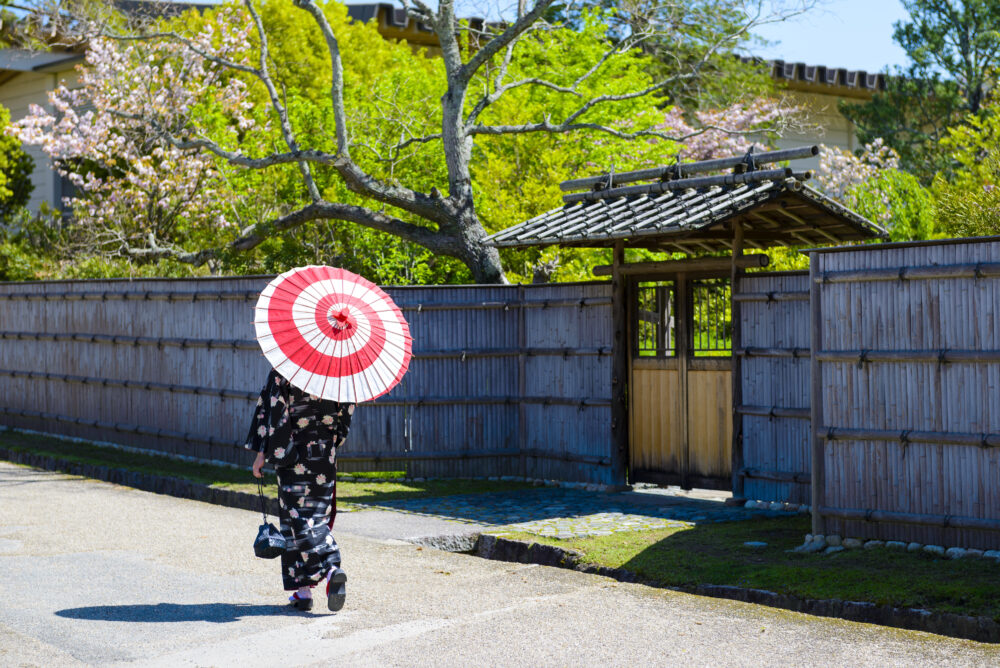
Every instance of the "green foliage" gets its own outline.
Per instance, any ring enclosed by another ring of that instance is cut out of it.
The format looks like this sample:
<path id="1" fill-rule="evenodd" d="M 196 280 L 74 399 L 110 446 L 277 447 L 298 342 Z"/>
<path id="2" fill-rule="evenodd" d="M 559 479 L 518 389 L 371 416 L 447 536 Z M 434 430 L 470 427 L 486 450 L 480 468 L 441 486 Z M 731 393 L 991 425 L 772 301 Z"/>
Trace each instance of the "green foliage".
<path id="1" fill-rule="evenodd" d="M 439 140 L 415 143 L 400 152 L 392 149 L 402 138 L 428 136 L 440 131 L 445 76 L 440 58 L 381 37 L 374 24 L 350 23 L 344 5 L 330 1 L 323 8 L 340 42 L 345 74 L 344 102 L 350 117 L 354 160 L 376 177 L 427 192 L 448 181 Z M 477 213 L 488 231 L 497 231 L 544 212 L 560 202 L 559 181 L 611 167 L 635 169 L 674 159 L 678 147 L 670 142 L 640 142 L 617 139 L 597 132 L 551 135 L 544 133 L 477 137 L 473 153 L 472 173 Z M 353 224 L 317 222 L 279 236 L 250 253 L 225 255 L 219 269 L 225 272 L 272 272 L 307 262 L 328 262 L 349 268 L 377 281 L 396 284 L 465 282 L 471 278 L 466 267 L 453 259 L 437 256 L 414 244 Z M 285 91 L 292 123 L 306 145 L 330 150 L 334 147 L 332 111 L 329 96 L 330 65 L 321 33 L 304 13 L 285 2 L 261 2 L 261 15 L 270 33 L 283 37 L 270 43 L 274 65 Z M 663 71 L 655 58 L 636 52 L 608 61 L 598 74 L 579 87 L 579 96 L 563 95 L 541 86 L 523 86 L 508 92 L 482 114 L 482 123 L 512 125 L 566 117 L 589 95 L 629 92 L 649 86 Z M 535 33 L 521 41 L 508 71 L 508 82 L 534 76 L 569 86 L 603 56 L 612 22 L 609 14 L 590 10 L 577 14 L 570 27 Z M 227 170 L 233 187 L 249 193 L 267 193 L 264 201 L 238 215 L 238 227 L 287 212 L 304 203 L 299 174 L 293 165 L 261 172 Z M 593 265 L 609 262 L 608 252 L 597 250 L 536 249 L 501 253 L 510 280 L 530 280 L 538 265 L 555 265 L 554 280 L 588 280 Z M 579 119 L 632 131 L 663 123 L 663 101 L 650 96 L 596 106 Z M 727 99 L 743 96 L 752 85 L 745 65 L 727 55 L 701 81 L 703 100 L 714 100 L 705 90 L 724 85 Z M 323 195 L 331 201 L 370 206 L 370 202 L 350 192 L 333 169 L 318 167 L 313 172 Z M 275 122 L 268 132 L 252 138 L 258 154 L 281 146 Z M 703 45 L 709 34 L 732 27 L 683 24 Z M 386 206 L 387 213 L 417 224 L 428 224 L 403 211 Z M 259 85 L 256 90 L 264 124 L 268 100 Z M 499 59 L 480 74 L 483 83 L 494 76 Z M 201 19 L 187 18 L 183 29 L 195 31 Z M 693 53 L 696 45 L 679 39 Z M 469 110 L 477 99 L 470 95 Z"/>
<path id="2" fill-rule="evenodd" d="M 913 174 L 895 169 L 880 170 L 876 177 L 851 189 L 848 195 L 851 208 L 861 215 L 886 228 L 892 241 L 923 240 L 933 238 L 936 215 L 936 203 L 931 191 L 923 186 Z"/>
<path id="3" fill-rule="evenodd" d="M 578 5 L 554 4 L 547 13 L 549 22 L 562 23 L 579 30 L 595 7 L 604 10 L 599 16 L 608 27 L 611 40 L 624 40 L 637 34 L 652 33 L 640 45 L 641 52 L 648 56 L 647 71 L 654 80 L 673 79 L 660 102 L 676 104 L 687 110 L 727 107 L 735 102 L 775 94 L 775 85 L 766 63 L 743 60 L 737 57 L 737 52 L 762 41 L 746 30 L 747 16 L 746 8 L 733 0 L 682 0 L 678 2 L 632 3 L 619 0 L 591 0 Z"/>
<path id="4" fill-rule="evenodd" d="M 795 248 L 779 247 L 775 247 L 763 251 L 769 258 L 769 263 L 764 271 L 785 271 L 808 270 L 809 266 L 809 257 L 805 255 Z"/>
<path id="5" fill-rule="evenodd" d="M 350 21 L 344 4 L 329 1 L 322 8 L 338 38 L 345 72 L 344 99 L 354 146 L 351 156 L 372 176 L 427 192 L 447 179 L 440 142 L 414 144 L 412 150 L 394 153 L 390 150 L 402 137 L 432 134 L 440 130 L 440 97 L 443 92 L 443 66 L 440 59 L 415 51 L 407 44 L 383 39 L 374 20 L 365 24 Z M 251 252 L 224 252 L 216 269 L 223 273 L 270 273 L 309 263 L 335 264 L 361 274 L 380 284 L 468 282 L 469 270 L 454 258 L 437 256 L 416 244 L 358 225 L 336 221 L 316 221 L 272 237 Z M 324 39 L 314 21 L 306 13 L 287 2 L 263 1 L 258 5 L 267 33 L 282 36 L 269 42 L 274 75 L 280 82 L 289 117 L 303 147 L 335 151 L 334 120 L 330 95 L 331 66 Z M 230 189 L 239 195 L 225 215 L 232 225 L 224 230 L 206 230 L 192 247 L 221 247 L 245 227 L 284 215 L 307 203 L 300 172 L 293 164 L 261 170 L 247 170 L 218 164 Z M 261 129 L 240 138 L 242 150 L 252 156 L 285 150 L 277 121 L 271 117 L 270 98 L 257 80 L 246 78 L 254 93 L 254 114 Z M 313 176 L 323 196 L 330 201 L 370 207 L 373 203 L 350 191 L 333 168 L 313 165 Z M 188 14 L 168 27 L 195 33 L 213 15 L 208 11 L 204 15 Z M 403 211 L 385 206 L 385 212 L 412 223 L 428 224 Z M 219 135 L 209 134 L 218 141 L 226 129 L 219 127 Z"/>
<path id="6" fill-rule="evenodd" d="M 168 259 L 141 263 L 128 258 L 116 257 L 106 257 L 99 255 L 87 255 L 73 259 L 72 263 L 67 263 L 60 272 L 60 278 L 81 279 L 133 278 L 184 278 L 209 275 L 208 267 L 198 267 Z"/>
<path id="7" fill-rule="evenodd" d="M 557 135 L 543 133 L 479 137 L 474 149 L 472 173 L 479 216 L 488 231 L 497 231 L 526 220 L 557 206 L 562 194 L 557 185 L 563 180 L 611 169 L 636 169 L 673 160 L 678 144 L 665 141 L 631 141 L 592 131 Z M 612 94 L 641 89 L 652 83 L 649 58 L 637 53 L 607 62 L 601 74 L 580 86 L 581 97 L 562 95 L 541 86 L 524 86 L 511 91 L 486 110 L 482 122 L 516 125 L 547 117 L 562 119 L 576 109 L 580 100 L 599 93 Z M 511 81 L 534 75 L 561 85 L 570 85 L 604 52 L 607 27 L 599 13 L 585 15 L 578 30 L 559 30 L 543 33 L 522 42 L 521 53 L 510 66 Z M 556 265 L 554 280 L 592 280 L 591 266 L 611 261 L 607 251 L 552 248 L 502 252 L 504 266 L 511 281 L 531 281 L 534 267 L 548 262 Z M 651 128 L 664 121 L 656 100 L 648 96 L 594 107 L 579 120 L 605 125 L 627 132 Z"/>
<path id="8" fill-rule="evenodd" d="M 23 245 L 6 241 L 0 241 L 0 281 L 16 281 L 31 280 L 37 277 L 41 264 L 31 251 Z"/>
<path id="9" fill-rule="evenodd" d="M 854 124 L 861 144 L 869 144 L 880 138 L 899 155 L 902 168 L 916 175 L 924 183 L 929 183 L 937 173 L 948 168 L 948 163 L 939 149 L 939 143 L 947 134 L 948 128 L 959 122 L 964 115 L 962 95 L 953 81 L 943 81 L 938 73 L 929 73 L 920 78 L 910 78 L 908 74 L 899 73 L 887 79 L 887 90 L 875 94 L 868 103 L 849 103 L 842 100 L 839 104 L 839 111 Z"/>
<path id="10" fill-rule="evenodd" d="M 40 214 L 32 214 L 22 207 L 10 215 L 0 221 L 0 280 L 13 281 L 34 280 L 49 277 L 58 263 L 58 249 L 62 242 L 63 235 L 59 225 L 58 213 L 44 209 Z"/>
<path id="11" fill-rule="evenodd" d="M 990 236 L 1000 234 L 1000 190 L 996 184 L 1000 177 L 1000 160 L 995 153 L 985 161 L 992 173 L 990 177 L 992 183 L 984 184 L 978 188 L 961 189 L 942 185 L 938 201 L 940 224 L 949 236 L 961 237 Z"/>
<path id="12" fill-rule="evenodd" d="M 910 21 L 896 23 L 893 38 L 906 52 L 911 63 L 889 80 L 887 90 L 864 104 L 841 104 L 841 112 L 857 126 L 860 139 L 866 144 L 879 136 L 900 155 L 903 168 L 916 174 L 926 185 L 938 171 L 948 167 L 938 150 L 938 142 L 945 137 L 948 128 L 957 124 L 968 114 L 978 115 L 988 100 L 988 94 L 1000 56 L 1000 3 L 995 0 L 963 0 L 959 3 L 930 0 L 904 0 L 903 4 L 910 15 Z"/>
<path id="13" fill-rule="evenodd" d="M 385 182 L 397 182 L 426 193 L 448 182 L 440 140 L 418 141 L 401 150 L 394 149 L 401 139 L 425 137 L 440 132 L 445 78 L 441 59 L 403 43 L 383 39 L 375 25 L 351 22 L 345 5 L 330 0 L 322 8 L 338 38 L 345 72 L 344 103 L 348 113 L 353 157 L 364 170 Z M 673 142 L 631 142 L 596 132 L 554 135 L 544 133 L 477 137 L 473 153 L 472 173 L 477 214 L 489 232 L 503 229 L 554 207 L 560 200 L 559 181 L 612 167 L 633 169 L 673 160 L 678 148 Z M 277 234 L 250 252 L 224 252 L 210 268 L 213 273 L 273 273 L 308 262 L 344 266 L 382 284 L 469 282 L 471 272 L 461 263 L 392 236 L 350 223 L 317 221 Z M 739 18 L 727 0 L 688 3 L 685 16 L 711 17 L 678 22 L 677 60 L 671 61 L 665 51 L 631 52 L 605 62 L 598 73 L 578 88 L 579 96 L 559 94 L 545 87 L 529 85 L 513 89 L 483 112 L 482 123 L 508 125 L 566 118 L 588 96 L 629 92 L 647 87 L 669 67 L 685 68 Z M 301 146 L 331 151 L 336 147 L 330 96 L 331 67 L 324 39 L 310 16 L 286 1 L 258 0 L 258 6 L 270 39 L 271 65 Z M 159 243 L 187 249 L 223 248 L 250 225 L 269 222 L 308 203 L 297 166 L 285 165 L 259 171 L 236 168 L 219 162 L 213 216 L 225 224 L 208 226 L 178 218 Z M 577 13 L 567 27 L 531 33 L 521 40 L 506 81 L 538 76 L 568 86 L 602 58 L 615 23 L 612 13 L 589 10 Z M 266 92 L 258 80 L 236 73 L 253 91 L 252 114 L 259 130 L 236 132 L 221 109 L 208 105 L 197 106 L 194 120 L 208 138 L 255 157 L 286 149 Z M 697 81 L 670 90 L 673 97 L 695 105 L 728 101 L 754 94 L 771 78 L 723 50 L 711 58 Z M 502 253 L 511 280 L 530 280 L 538 266 L 554 267 L 555 280 L 591 279 L 591 267 L 611 260 L 607 250 L 537 249 Z M 633 131 L 663 123 L 666 99 L 648 96 L 597 105 L 577 120 Z M 140 266 L 92 247 L 60 272 L 75 276 L 143 275 L 157 271 L 180 275 L 204 273 L 169 262 Z M 333 168 L 313 165 L 314 179 L 328 201 L 378 208 L 409 223 L 431 225 L 412 214 L 368 200 L 350 191 Z M 163 23 L 163 28 L 194 35 L 213 19 L 213 12 L 189 12 Z M 495 77 L 502 53 L 470 89 L 469 110 L 482 83 Z"/>
<path id="14" fill-rule="evenodd" d="M 34 168 L 34 160 L 22 149 L 20 141 L 6 134 L 5 130 L 10 125 L 10 111 L 0 104 L 0 220 L 7 220 L 17 211 L 26 205 L 34 188 L 30 178 Z"/>
<path id="15" fill-rule="evenodd" d="M 991 104 L 979 115 L 969 117 L 964 124 L 952 128 L 941 144 L 944 153 L 954 166 L 949 178 L 940 177 L 935 180 L 933 189 L 938 201 L 938 226 L 949 236 L 979 236 L 1000 234 L 1000 113 L 1000 105 Z"/>
<path id="16" fill-rule="evenodd" d="M 910 22 L 896 22 L 893 38 L 905 50 L 911 61 L 911 74 L 919 74 L 921 79 L 930 72 L 943 71 L 959 86 L 960 93 L 969 112 L 976 114 L 987 99 L 987 91 L 992 82 L 993 70 L 1000 56 L 1000 3 L 995 0 L 962 0 L 958 3 L 935 0 L 903 0 L 902 4 L 910 15 Z"/>

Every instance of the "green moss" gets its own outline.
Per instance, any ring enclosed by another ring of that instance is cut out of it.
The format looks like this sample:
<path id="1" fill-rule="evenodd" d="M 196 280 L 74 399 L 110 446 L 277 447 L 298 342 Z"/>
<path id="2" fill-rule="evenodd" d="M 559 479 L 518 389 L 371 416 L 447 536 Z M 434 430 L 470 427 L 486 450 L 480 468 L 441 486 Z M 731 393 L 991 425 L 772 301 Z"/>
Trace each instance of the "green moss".
<path id="1" fill-rule="evenodd" d="M 252 458 L 247 453 L 247 468 L 243 470 L 231 467 L 187 462 L 160 455 L 130 452 L 94 444 L 64 440 L 54 437 L 6 431 L 0 433 L 0 447 L 15 451 L 30 452 L 76 463 L 109 467 L 144 473 L 180 478 L 204 485 L 256 494 L 256 483 L 249 471 Z M 529 487 L 526 483 L 456 480 L 443 479 L 420 482 L 386 481 L 338 482 L 337 489 L 338 503 L 343 509 L 356 503 L 376 503 L 390 500 L 507 491 Z M 402 478 L 406 472 L 367 472 L 362 474 L 350 473 L 354 477 Z M 265 474 L 266 492 L 274 497 L 276 480 L 273 474 Z"/>
<path id="2" fill-rule="evenodd" d="M 349 475 L 355 478 L 374 479 L 400 479 L 406 477 L 406 471 L 367 471 L 363 472 L 356 472 L 344 473 L 344 475 Z"/>
<path id="3" fill-rule="evenodd" d="M 626 532 L 597 537 L 560 540 L 524 534 L 504 534 L 511 538 L 550 544 L 581 551 L 586 562 L 629 570 L 643 577 L 669 586 L 690 587 L 700 584 L 730 585 L 751 588 L 759 588 L 809 599 L 838 599 L 991 617 L 1000 621 L 1000 565 L 992 561 L 939 559 L 925 553 L 898 552 L 885 549 L 869 550 L 846 550 L 833 555 L 792 553 L 788 551 L 802 543 L 803 536 L 810 531 L 808 518 L 799 517 L 697 525 L 692 528 Z M 747 541 L 766 541 L 767 547 L 756 551 L 742 546 Z"/>

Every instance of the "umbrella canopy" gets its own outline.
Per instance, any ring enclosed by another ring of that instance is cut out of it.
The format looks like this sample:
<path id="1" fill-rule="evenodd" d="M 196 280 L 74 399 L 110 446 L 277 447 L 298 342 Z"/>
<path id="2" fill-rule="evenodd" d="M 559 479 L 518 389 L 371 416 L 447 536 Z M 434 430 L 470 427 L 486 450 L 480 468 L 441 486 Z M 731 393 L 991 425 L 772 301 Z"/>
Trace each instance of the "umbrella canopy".
<path id="1" fill-rule="evenodd" d="M 376 398 L 386 393 L 399 382 L 407 370 L 411 356 L 412 342 L 408 325 L 400 310 L 388 295 L 375 284 L 349 271 L 326 266 L 307 266 L 293 269 L 276 277 L 262 291 L 255 309 L 256 336 L 265 356 L 277 371 L 296 387 L 315 396 L 344 403 L 358 403 Z"/>

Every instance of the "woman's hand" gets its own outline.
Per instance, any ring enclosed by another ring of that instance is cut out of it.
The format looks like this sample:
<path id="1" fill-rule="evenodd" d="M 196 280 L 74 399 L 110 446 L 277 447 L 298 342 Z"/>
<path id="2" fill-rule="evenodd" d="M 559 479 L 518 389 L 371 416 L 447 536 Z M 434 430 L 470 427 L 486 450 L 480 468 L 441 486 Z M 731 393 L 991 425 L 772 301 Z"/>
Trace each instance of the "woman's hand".
<path id="1" fill-rule="evenodd" d="M 265 461 L 264 453 L 259 452 L 252 466 L 252 471 L 253 475 L 257 478 L 261 478 L 262 474 L 261 470 Z"/>

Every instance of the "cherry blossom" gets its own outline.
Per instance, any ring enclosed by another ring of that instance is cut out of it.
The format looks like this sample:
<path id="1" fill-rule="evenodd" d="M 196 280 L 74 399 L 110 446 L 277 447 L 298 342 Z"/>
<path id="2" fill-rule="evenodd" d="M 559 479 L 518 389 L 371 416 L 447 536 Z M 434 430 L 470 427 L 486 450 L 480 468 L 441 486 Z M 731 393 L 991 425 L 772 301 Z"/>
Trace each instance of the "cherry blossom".
<path id="1" fill-rule="evenodd" d="M 737 102 L 724 109 L 710 109 L 693 112 L 694 122 L 689 122 L 682 108 L 675 106 L 668 109 L 660 129 L 687 138 L 681 143 L 680 157 L 682 161 L 698 161 L 738 155 L 751 149 L 766 150 L 766 134 L 782 131 L 785 126 L 793 122 L 800 110 L 777 99 L 761 97 L 748 102 Z"/>
<path id="2" fill-rule="evenodd" d="M 880 137 L 864 146 L 860 156 L 843 149 L 824 145 L 820 146 L 820 166 L 815 179 L 814 185 L 825 194 L 851 208 L 857 208 L 857 191 L 859 187 L 875 184 L 880 174 L 887 170 L 899 170 L 899 155 L 884 143 Z M 892 206 L 888 189 L 870 188 L 871 194 L 878 197 L 879 203 L 874 222 L 884 225 L 888 225 L 893 218 Z"/>
<path id="3" fill-rule="evenodd" d="M 89 44 L 84 64 L 78 67 L 80 87 L 71 89 L 62 84 L 48 95 L 51 110 L 32 104 L 28 115 L 8 130 L 26 144 L 36 145 L 51 158 L 59 173 L 77 187 L 77 195 L 65 199 L 80 224 L 106 228 L 109 221 L 132 221 L 131 225 L 119 228 L 121 244 L 155 242 L 157 237 L 164 238 L 177 224 L 227 226 L 230 222 L 220 202 L 225 180 L 214 157 L 189 145 L 202 139 L 191 118 L 198 114 L 215 114 L 224 119 L 215 142 L 234 145 L 239 135 L 258 127 L 252 117 L 250 92 L 246 84 L 224 67 L 202 57 L 197 51 L 236 61 L 250 53 L 250 22 L 241 8 L 230 6 L 221 9 L 189 43 L 167 39 L 151 41 L 94 38 Z"/>
<path id="4" fill-rule="evenodd" d="M 894 150 L 884 144 L 882 138 L 878 138 L 864 146 L 860 157 L 842 148 L 820 145 L 820 168 L 816 175 L 816 181 L 825 194 L 842 202 L 846 201 L 852 188 L 872 180 L 884 169 L 899 169 L 899 156 Z"/>

